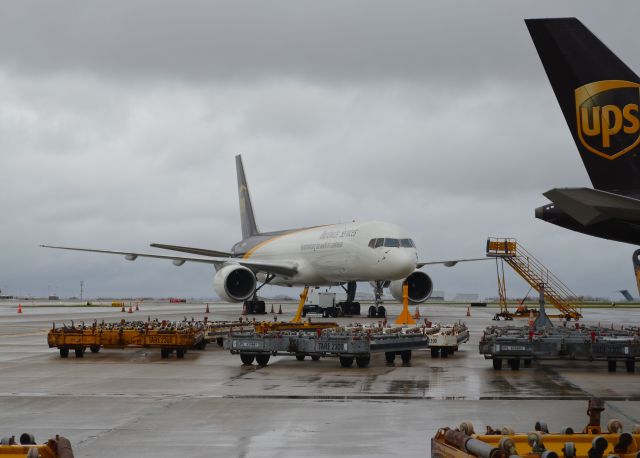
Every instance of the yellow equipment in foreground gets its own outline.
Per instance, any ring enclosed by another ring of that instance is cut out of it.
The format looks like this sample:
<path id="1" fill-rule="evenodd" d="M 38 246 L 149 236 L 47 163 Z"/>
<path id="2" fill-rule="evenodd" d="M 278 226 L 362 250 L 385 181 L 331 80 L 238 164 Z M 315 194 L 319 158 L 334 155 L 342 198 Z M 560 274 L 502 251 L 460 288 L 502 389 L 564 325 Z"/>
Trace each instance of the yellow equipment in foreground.
<path id="1" fill-rule="evenodd" d="M 408 297 L 408 285 L 405 281 L 403 284 L 403 309 L 401 313 L 395 321 L 395 324 L 400 325 L 412 325 L 416 323 L 411 315 L 409 310 Z"/>
<path id="2" fill-rule="evenodd" d="M 531 458 L 603 458 L 611 456 L 622 458 L 636 458 L 640 449 L 640 425 L 635 425 L 630 432 L 624 432 L 622 423 L 618 420 L 610 420 L 607 425 L 607 433 L 602 433 L 600 423 L 600 415 L 604 408 L 603 400 L 591 399 L 587 412 L 590 416 L 590 422 L 581 433 L 576 433 L 570 428 L 564 428 L 560 433 L 549 433 L 546 423 L 539 422 L 535 423 L 535 431 L 530 433 L 514 433 L 510 427 L 504 427 L 496 431 L 487 425 L 487 434 L 476 435 L 470 422 L 462 422 L 458 429 L 441 428 L 431 440 L 431 458 L 512 458 L 516 457 Z"/>
<path id="3" fill-rule="evenodd" d="M 206 344 L 204 337 L 204 330 L 190 326 L 183 329 L 175 329 L 161 324 L 147 323 L 141 325 L 122 323 L 111 327 L 104 327 L 96 325 L 90 326 L 53 327 L 49 332 L 47 339 L 49 347 L 58 347 L 62 358 L 67 358 L 70 350 L 74 350 L 76 357 L 82 357 L 87 347 L 95 354 L 102 348 L 120 348 L 137 347 L 160 348 L 162 358 L 167 358 L 174 349 L 178 358 L 182 358 L 189 348 L 197 348 L 202 349 Z"/>
<path id="4" fill-rule="evenodd" d="M 300 294 L 300 298 L 296 314 L 292 321 L 290 322 L 295 323 L 300 323 L 301 321 L 304 305 L 307 299 L 309 287 L 305 286 L 302 293 Z"/>
<path id="5" fill-rule="evenodd" d="M 30 458 L 34 457 L 47 458 L 74 458 L 70 442 L 68 439 L 58 436 L 54 439 L 49 439 L 46 444 L 27 444 L 22 442 L 35 442 L 31 440 L 23 441 L 23 436 L 29 436 L 33 439 L 32 435 L 23 434 L 20 439 L 21 444 L 15 444 L 15 437 L 7 438 L 3 438 L 0 447 L 0 457 L 5 458 Z"/>

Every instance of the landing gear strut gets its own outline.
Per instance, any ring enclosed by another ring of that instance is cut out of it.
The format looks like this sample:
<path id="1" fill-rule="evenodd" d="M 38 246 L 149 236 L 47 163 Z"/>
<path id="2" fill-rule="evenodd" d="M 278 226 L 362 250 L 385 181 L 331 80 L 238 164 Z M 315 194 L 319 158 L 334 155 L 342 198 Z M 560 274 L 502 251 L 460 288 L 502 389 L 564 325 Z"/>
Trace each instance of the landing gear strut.
<path id="1" fill-rule="evenodd" d="M 374 290 L 375 301 L 375 305 L 371 305 L 368 310 L 368 317 L 373 318 L 386 318 L 386 309 L 383 305 L 382 295 L 385 282 L 381 281 L 375 281 Z"/>
<path id="2" fill-rule="evenodd" d="M 344 288 L 347 294 L 347 300 L 343 302 L 336 304 L 336 307 L 341 311 L 340 315 L 346 315 L 350 316 L 354 315 L 359 316 L 360 314 L 360 303 L 355 301 L 356 290 L 357 288 L 357 283 L 354 281 L 346 283 L 348 287 Z"/>

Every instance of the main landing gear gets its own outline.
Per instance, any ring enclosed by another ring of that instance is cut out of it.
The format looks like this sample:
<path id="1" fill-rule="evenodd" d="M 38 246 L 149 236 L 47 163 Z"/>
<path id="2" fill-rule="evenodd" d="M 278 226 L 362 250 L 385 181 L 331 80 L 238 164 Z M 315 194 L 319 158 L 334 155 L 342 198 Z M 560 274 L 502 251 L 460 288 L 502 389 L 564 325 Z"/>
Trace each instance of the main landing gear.
<path id="1" fill-rule="evenodd" d="M 245 301 L 243 306 L 245 314 L 255 315 L 262 314 L 266 314 L 266 306 L 264 301 L 258 299 L 258 295 L 257 294 L 260 289 L 269 283 L 276 276 L 272 274 L 268 274 L 266 278 L 264 283 L 255 289 L 252 299 Z"/>
<path id="2" fill-rule="evenodd" d="M 347 283 L 347 287 L 342 289 L 346 290 L 347 296 L 346 301 L 340 302 L 336 304 L 337 312 L 337 316 L 359 316 L 361 312 L 360 307 L 360 303 L 355 301 L 356 290 L 357 288 L 357 283 L 354 281 Z"/>

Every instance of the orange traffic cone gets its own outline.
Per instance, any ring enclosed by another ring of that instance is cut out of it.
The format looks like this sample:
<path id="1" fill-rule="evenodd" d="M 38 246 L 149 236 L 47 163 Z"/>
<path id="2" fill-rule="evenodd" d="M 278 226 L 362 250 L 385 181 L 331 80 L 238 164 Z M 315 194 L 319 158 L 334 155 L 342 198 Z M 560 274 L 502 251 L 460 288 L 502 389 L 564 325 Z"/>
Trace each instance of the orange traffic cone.
<path id="1" fill-rule="evenodd" d="M 413 317 L 415 319 L 419 319 L 421 315 L 420 316 L 419 306 L 416 306 L 416 307 Z"/>
<path id="2" fill-rule="evenodd" d="M 17 309 L 17 312 L 18 314 L 22 314 L 22 312 L 23 314 L 21 305 L 20 303 Z"/>
<path id="3" fill-rule="evenodd" d="M 466 315 L 467 317 L 471 317 L 470 306 L 468 306 L 467 309 Z"/>
<path id="4" fill-rule="evenodd" d="M 131 305 L 130 305 L 128 311 L 128 313 L 131 313 L 129 314 L 133 313 L 133 310 Z"/>
<path id="5" fill-rule="evenodd" d="M 135 310 L 135 311 L 139 311 L 139 307 L 138 303 L 136 303 Z"/>
<path id="6" fill-rule="evenodd" d="M 283 312 L 282 313 L 281 303 L 279 306 L 278 314 L 282 314 Z"/>
<path id="7" fill-rule="evenodd" d="M 276 313 L 274 311 L 274 307 L 272 303 L 270 313 L 272 314 Z"/>
<path id="8" fill-rule="evenodd" d="M 121 309 L 121 312 L 126 312 L 124 304 L 124 302 Z"/>
<path id="9" fill-rule="evenodd" d="M 209 306 L 208 302 L 206 305 L 205 315 L 206 314 L 210 313 Z"/>

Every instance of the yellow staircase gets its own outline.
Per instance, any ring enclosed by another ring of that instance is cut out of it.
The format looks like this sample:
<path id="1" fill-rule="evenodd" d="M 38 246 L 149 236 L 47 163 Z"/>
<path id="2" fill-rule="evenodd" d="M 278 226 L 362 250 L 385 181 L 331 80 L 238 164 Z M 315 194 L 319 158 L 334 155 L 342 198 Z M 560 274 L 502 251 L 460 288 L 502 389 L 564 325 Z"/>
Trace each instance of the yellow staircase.
<path id="1" fill-rule="evenodd" d="M 573 292 L 538 260 L 512 238 L 491 238 L 487 239 L 486 252 L 487 257 L 501 258 L 535 290 L 540 292 L 540 285 L 544 285 L 544 292 L 545 300 L 559 310 L 562 318 L 578 320 L 582 316 L 571 302 L 577 297 Z"/>

